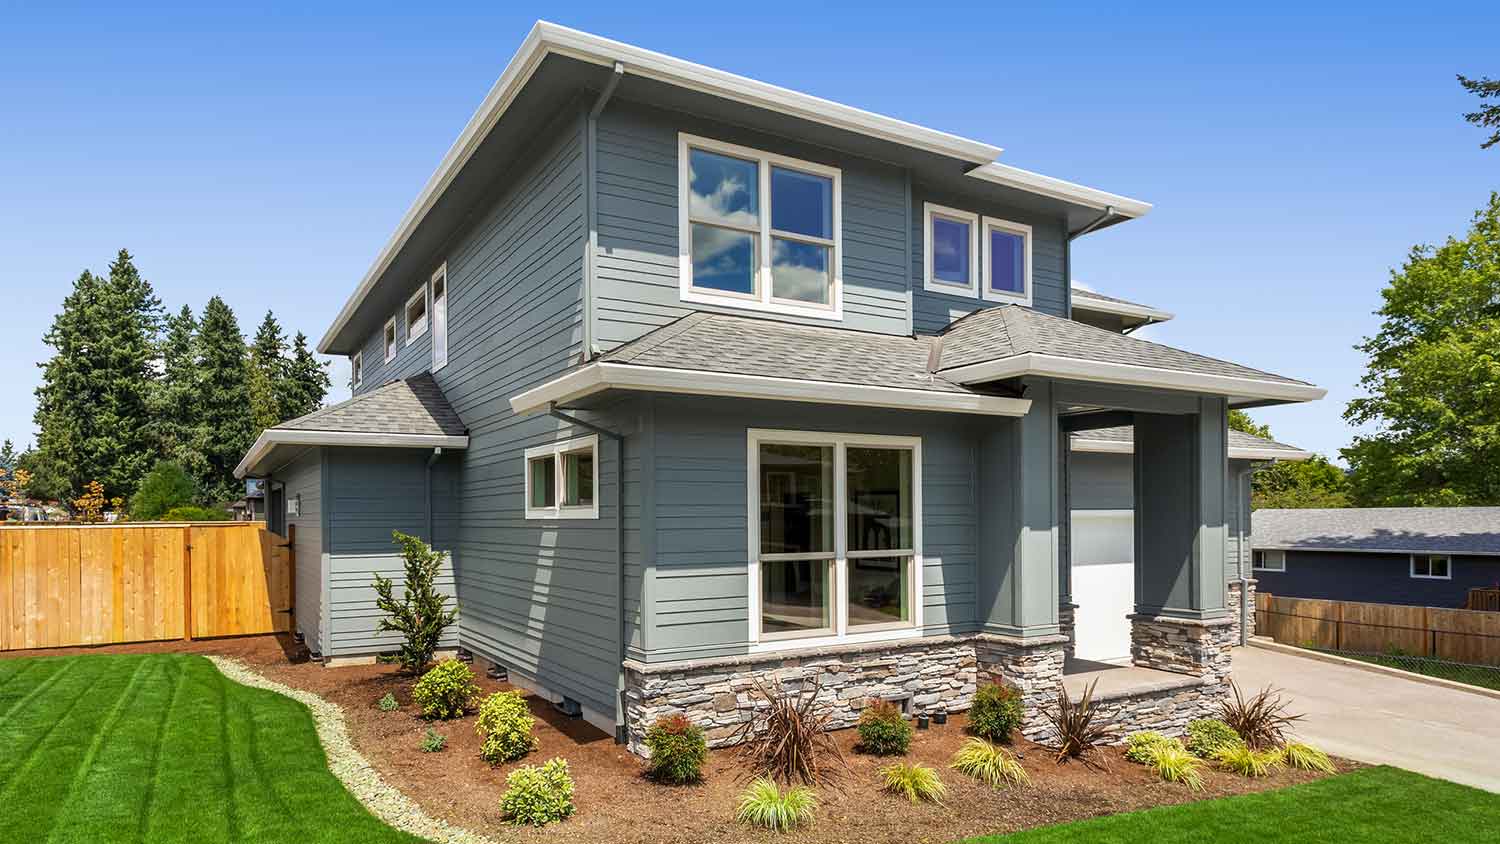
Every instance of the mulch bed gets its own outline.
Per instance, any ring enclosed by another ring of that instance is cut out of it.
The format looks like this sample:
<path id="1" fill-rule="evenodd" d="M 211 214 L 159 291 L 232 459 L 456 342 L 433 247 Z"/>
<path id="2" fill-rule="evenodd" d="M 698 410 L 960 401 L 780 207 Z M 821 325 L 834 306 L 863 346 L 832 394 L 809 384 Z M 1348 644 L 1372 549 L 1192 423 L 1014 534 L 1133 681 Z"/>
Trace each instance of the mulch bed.
<path id="1" fill-rule="evenodd" d="M 876 771 L 888 761 L 854 753 L 855 732 L 847 729 L 835 735 L 851 768 L 837 786 L 818 789 L 819 806 L 813 826 L 787 835 L 766 833 L 737 824 L 732 814 L 745 781 L 732 749 L 713 750 L 700 785 L 662 787 L 641 776 L 641 761 L 591 725 L 556 712 L 546 701 L 530 698 L 540 748 L 521 762 L 493 768 L 480 758 L 474 715 L 428 725 L 409 701 L 413 680 L 387 665 L 327 669 L 306 659 L 305 652 L 286 637 L 268 637 L 114 646 L 108 652 L 201 652 L 237 658 L 276 681 L 316 693 L 342 706 L 356 746 L 391 784 L 402 789 L 431 815 L 494 837 L 509 840 L 580 840 L 594 842 L 818 841 L 866 844 L 942 842 L 1158 806 L 1267 790 L 1317 779 L 1320 775 L 1288 770 L 1256 781 L 1204 767 L 1202 792 L 1162 782 L 1142 766 L 1125 761 L 1119 748 L 1105 750 L 1100 771 L 1077 763 L 1057 764 L 1047 749 L 1021 740 L 1014 747 L 1032 778 L 1030 787 L 995 791 L 946 768 L 949 760 L 966 738 L 963 715 L 951 716 L 947 724 L 919 732 L 906 759 L 936 768 L 949 790 L 944 805 L 914 805 L 880 790 Z M 539 830 L 511 828 L 500 815 L 498 804 L 507 772 L 518 765 L 540 762 L 555 756 L 566 758 L 575 778 L 577 814 L 566 822 Z M 418 747 L 429 725 L 448 738 L 445 751 L 424 754 Z M 381 713 L 376 704 L 389 691 L 403 704 L 399 711 Z M 89 652 L 91 648 L 7 653 L 11 656 Z M 480 676 L 478 682 L 485 694 L 511 687 Z M 1358 764 L 1335 759 L 1342 772 Z"/>

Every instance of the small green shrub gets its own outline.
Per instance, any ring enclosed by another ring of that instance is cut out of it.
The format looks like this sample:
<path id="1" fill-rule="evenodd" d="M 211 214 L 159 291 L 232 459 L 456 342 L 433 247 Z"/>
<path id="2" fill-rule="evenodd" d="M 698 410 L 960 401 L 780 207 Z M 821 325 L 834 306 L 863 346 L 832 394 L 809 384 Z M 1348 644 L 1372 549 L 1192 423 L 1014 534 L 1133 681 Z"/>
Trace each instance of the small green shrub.
<path id="1" fill-rule="evenodd" d="M 501 799 L 501 809 L 504 816 L 516 825 L 541 826 L 570 817 L 576 809 L 573 802 L 574 784 L 566 761 L 558 756 L 538 766 L 523 766 L 511 772 L 507 777 L 507 789 Z"/>
<path id="2" fill-rule="evenodd" d="M 378 702 L 378 708 L 383 712 L 390 712 L 399 709 L 399 704 L 393 693 L 387 692 Z"/>
<path id="3" fill-rule="evenodd" d="M 1258 778 L 1267 776 L 1283 767 L 1282 754 L 1280 749 L 1256 751 L 1242 744 L 1221 749 L 1215 756 L 1216 760 L 1223 769 L 1245 777 Z"/>
<path id="4" fill-rule="evenodd" d="M 678 784 L 697 782 L 702 778 L 701 768 L 709 755 L 703 730 L 682 714 L 674 714 L 658 719 L 647 732 L 643 741 L 650 752 L 647 770 L 650 776 L 660 782 Z"/>
<path id="5" fill-rule="evenodd" d="M 521 758 L 536 748 L 536 739 L 531 735 L 535 719 L 531 715 L 522 693 L 516 690 L 491 694 L 481 705 L 476 730 L 483 738 L 480 756 L 493 764 L 511 761 Z"/>
<path id="6" fill-rule="evenodd" d="M 129 510 L 131 519 L 137 521 L 154 521 L 173 509 L 190 505 L 197 494 L 197 487 L 180 464 L 160 459 L 142 481 L 131 500 Z"/>
<path id="7" fill-rule="evenodd" d="M 918 763 L 907 763 L 897 762 L 884 767 L 879 771 L 884 784 L 884 790 L 890 793 L 906 797 L 911 803 L 928 802 L 940 803 L 946 793 L 946 788 L 934 769 Z"/>
<path id="8" fill-rule="evenodd" d="M 736 812 L 736 818 L 740 822 L 778 832 L 784 832 L 812 821 L 817 804 L 814 792 L 806 786 L 794 786 L 783 793 L 774 781 L 764 776 L 752 782 L 742 794 Z"/>
<path id="9" fill-rule="evenodd" d="M 1181 743 L 1170 739 L 1150 745 L 1148 766 L 1164 781 L 1186 785 L 1191 790 L 1200 792 L 1203 788 L 1202 778 L 1199 772 L 1200 761 L 1183 747 Z"/>
<path id="10" fill-rule="evenodd" d="M 1225 722 L 1215 719 L 1199 719 L 1188 723 L 1186 748 L 1201 758 L 1214 759 L 1221 750 L 1244 745 L 1243 739 Z"/>
<path id="11" fill-rule="evenodd" d="M 884 700 L 873 704 L 862 711 L 857 723 L 857 729 L 860 740 L 858 748 L 861 752 L 881 756 L 904 755 L 908 750 L 914 734 L 913 728 L 896 704 Z"/>
<path id="12" fill-rule="evenodd" d="M 1295 769 L 1324 773 L 1334 773 L 1336 769 L 1328 755 L 1323 751 L 1313 746 L 1301 742 L 1293 741 L 1287 743 L 1282 749 L 1283 762 L 1287 765 Z"/>
<path id="13" fill-rule="evenodd" d="M 994 788 L 1001 788 L 1008 784 L 1021 785 L 1030 784 L 1029 776 L 1023 767 L 1007 750 L 984 739 L 974 737 L 969 739 L 953 758 L 950 767 L 961 773 L 979 780 Z"/>
<path id="14" fill-rule="evenodd" d="M 393 542 L 401 548 L 404 571 L 403 593 L 399 599 L 394 596 L 394 582 L 376 572 L 373 587 L 376 593 L 376 606 L 383 614 L 378 623 L 379 632 L 399 632 L 404 640 L 399 649 L 399 660 L 404 672 L 415 674 L 423 671 L 432 660 L 445 629 L 455 623 L 458 607 L 447 608 L 448 597 L 437 588 L 436 582 L 448 552 L 435 550 L 420 538 L 393 531 Z"/>
<path id="15" fill-rule="evenodd" d="M 446 737 L 429 727 L 425 731 L 420 747 L 423 752 L 430 753 L 442 751 L 446 746 Z"/>
<path id="16" fill-rule="evenodd" d="M 1148 731 L 1128 735 L 1127 740 L 1127 749 L 1124 757 L 1129 761 L 1140 764 L 1150 764 L 1152 760 L 1152 752 L 1155 747 L 1162 744 L 1173 745 L 1178 749 L 1185 749 L 1179 739 L 1167 737 L 1153 731 Z"/>
<path id="17" fill-rule="evenodd" d="M 189 505 L 172 508 L 161 515 L 158 521 L 171 522 L 228 521 L 232 517 L 228 511 L 218 508 Z"/>
<path id="18" fill-rule="evenodd" d="M 1021 725 L 1024 715 L 1021 694 L 1018 690 L 1001 683 L 990 683 L 978 688 L 968 715 L 970 732 L 979 737 L 994 742 L 1010 743 L 1011 733 Z"/>
<path id="19" fill-rule="evenodd" d="M 421 708 L 424 718 L 446 720 L 462 716 L 480 691 L 474 681 L 475 675 L 468 665 L 456 659 L 442 661 L 431 669 L 413 686 L 412 698 Z"/>

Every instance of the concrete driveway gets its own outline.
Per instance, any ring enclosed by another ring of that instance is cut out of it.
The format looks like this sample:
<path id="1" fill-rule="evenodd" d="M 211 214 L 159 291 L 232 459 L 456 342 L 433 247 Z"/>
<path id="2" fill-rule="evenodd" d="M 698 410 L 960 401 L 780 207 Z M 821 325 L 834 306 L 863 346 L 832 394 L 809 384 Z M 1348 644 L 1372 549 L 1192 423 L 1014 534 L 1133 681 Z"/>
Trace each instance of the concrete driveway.
<path id="1" fill-rule="evenodd" d="M 1251 646 L 1234 650 L 1233 677 L 1243 693 L 1248 694 L 1268 684 L 1285 690 L 1292 702 L 1289 711 L 1306 715 L 1294 728 L 1299 736 L 1333 754 L 1369 763 L 1387 764 L 1500 793 L 1500 763 L 1495 752 L 1500 746 L 1500 700 L 1262 648 Z"/>

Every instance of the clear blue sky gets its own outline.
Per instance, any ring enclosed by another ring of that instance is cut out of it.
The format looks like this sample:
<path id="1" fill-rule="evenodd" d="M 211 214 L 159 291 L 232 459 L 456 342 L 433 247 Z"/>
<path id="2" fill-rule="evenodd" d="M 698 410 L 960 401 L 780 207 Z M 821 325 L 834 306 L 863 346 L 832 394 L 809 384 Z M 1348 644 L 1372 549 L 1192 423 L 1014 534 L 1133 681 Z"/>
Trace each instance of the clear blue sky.
<path id="1" fill-rule="evenodd" d="M 983 4 L 961 9 L 906 4 L 890 15 L 867 3 L 680 4 L 454 3 L 397 6 L 305 4 L 270 10 L 224 11 L 207 6 L 16 4 L 0 0 L 0 283 L 5 319 L 0 338 L 0 436 L 30 442 L 42 334 L 81 269 L 103 270 L 119 247 L 128 247 L 171 309 L 223 295 L 249 332 L 270 307 L 288 328 L 318 338 L 534 21 L 539 17 L 1002 146 L 1004 162 L 1154 202 L 1152 215 L 1077 242 L 1075 276 L 1098 289 L 1172 310 L 1179 318 L 1142 336 L 1316 382 L 1330 390 L 1323 402 L 1255 412 L 1283 440 L 1332 454 L 1352 437 L 1340 416 L 1363 368 L 1353 344 L 1374 329 L 1379 290 L 1412 245 L 1457 234 L 1500 181 L 1500 149 L 1480 152 L 1481 132 L 1459 118 L 1474 105 L 1453 74 L 1500 76 L 1497 4 L 1253 4 L 1242 10 L 1205 12 L 1201 2 L 1136 11 L 1123 4 Z"/>

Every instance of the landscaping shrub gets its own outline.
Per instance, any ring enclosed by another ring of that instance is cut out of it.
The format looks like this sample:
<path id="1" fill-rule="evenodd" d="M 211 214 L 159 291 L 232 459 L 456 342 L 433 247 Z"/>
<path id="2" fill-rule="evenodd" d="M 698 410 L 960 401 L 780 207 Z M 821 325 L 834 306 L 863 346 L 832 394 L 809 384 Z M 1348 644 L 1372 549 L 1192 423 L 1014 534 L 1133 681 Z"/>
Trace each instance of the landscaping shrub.
<path id="1" fill-rule="evenodd" d="M 567 762 L 559 756 L 537 766 L 523 766 L 511 772 L 507 777 L 507 789 L 501 799 L 502 814 L 513 823 L 519 825 L 541 826 L 570 817 L 575 809 L 573 801 L 574 785 Z"/>
<path id="2" fill-rule="evenodd" d="M 426 730 L 420 746 L 422 751 L 428 753 L 438 752 L 442 750 L 446 747 L 446 737 L 429 727 Z"/>
<path id="3" fill-rule="evenodd" d="M 378 702 L 378 708 L 383 712 L 390 712 L 399 709 L 399 704 L 393 693 L 387 692 Z"/>
<path id="4" fill-rule="evenodd" d="M 922 764 L 897 762 L 881 768 L 880 775 L 884 783 L 884 790 L 890 793 L 906 797 L 911 803 L 930 802 L 939 803 L 946 794 L 946 788 L 938 776 L 935 770 Z"/>
<path id="5" fill-rule="evenodd" d="M 739 744 L 739 755 L 753 774 L 790 784 L 794 782 L 816 785 L 830 781 L 845 763 L 838 745 L 827 731 L 833 712 L 830 707 L 820 707 L 816 702 L 821 684 L 815 677 L 801 693 L 775 693 L 757 681 L 751 691 L 767 703 L 755 706 L 735 736 Z M 824 762 L 836 762 L 839 769 Z"/>
<path id="6" fill-rule="evenodd" d="M 1186 744 L 1187 749 L 1199 757 L 1210 759 L 1214 758 L 1220 750 L 1245 744 L 1238 734 L 1225 722 L 1215 719 L 1198 719 L 1189 723 L 1187 729 L 1188 738 Z"/>
<path id="7" fill-rule="evenodd" d="M 736 813 L 737 821 L 778 832 L 784 832 L 812 821 L 817 804 L 815 795 L 810 788 L 803 786 L 793 786 L 783 793 L 774 781 L 763 776 L 752 782 L 741 796 Z"/>
<path id="8" fill-rule="evenodd" d="M 535 719 L 531 715 L 523 696 L 520 691 L 505 691 L 490 695 L 481 705 L 476 730 L 482 737 L 481 756 L 493 764 L 517 760 L 536 748 L 536 739 L 531 735 Z"/>
<path id="9" fill-rule="evenodd" d="M 143 478 L 135 494 L 130 501 L 129 513 L 132 521 L 155 521 L 173 509 L 190 505 L 197 494 L 196 486 L 183 468 L 178 463 L 162 460 L 157 462 L 150 472 Z"/>
<path id="10" fill-rule="evenodd" d="M 1215 757 L 1221 767 L 1238 775 L 1255 778 L 1264 777 L 1284 766 L 1280 749 L 1256 750 L 1242 744 L 1221 749 Z"/>
<path id="11" fill-rule="evenodd" d="M 988 683 L 977 689 L 968 717 L 970 731 L 976 736 L 994 742 L 1009 743 L 1013 731 L 1021 725 L 1024 715 L 1021 694 L 1018 690 L 1002 683 Z"/>
<path id="12" fill-rule="evenodd" d="M 1283 762 L 1292 768 L 1323 773 L 1334 773 L 1336 769 L 1328 755 L 1323 751 L 1313 746 L 1298 741 L 1290 741 L 1282 749 Z"/>
<path id="13" fill-rule="evenodd" d="M 979 780 L 994 788 L 1001 788 L 1008 784 L 1021 785 L 1030 783 L 1028 774 L 1018 761 L 1005 749 L 982 738 L 973 737 L 969 739 L 953 758 L 950 766 L 961 773 Z"/>
<path id="14" fill-rule="evenodd" d="M 1232 696 L 1221 703 L 1221 717 L 1252 750 L 1263 750 L 1280 747 L 1285 741 L 1285 731 L 1294 722 L 1301 719 L 1302 715 L 1291 715 L 1286 712 L 1288 702 L 1283 700 L 1279 692 L 1268 686 L 1247 700 L 1243 698 L 1238 686 L 1231 682 Z"/>
<path id="15" fill-rule="evenodd" d="M 903 755 L 907 752 L 915 731 L 897 705 L 887 701 L 878 701 L 862 711 L 857 723 L 857 729 L 860 739 L 858 749 L 865 753 L 882 756 Z"/>
<path id="16" fill-rule="evenodd" d="M 1115 730 L 1113 726 L 1096 721 L 1097 711 L 1091 702 L 1097 683 L 1096 679 L 1085 690 L 1081 700 L 1074 702 L 1064 686 L 1061 690 L 1055 710 L 1043 710 L 1043 714 L 1052 726 L 1057 736 L 1056 757 L 1059 762 L 1077 758 L 1090 765 L 1097 746 L 1107 740 Z"/>
<path id="17" fill-rule="evenodd" d="M 435 581 L 447 554 L 434 549 L 418 538 L 393 530 L 393 540 L 401 549 L 405 571 L 405 578 L 402 597 L 398 601 L 393 594 L 393 582 L 377 573 L 374 581 L 377 608 L 387 614 L 379 620 L 379 632 L 398 632 L 405 638 L 398 654 L 402 670 L 415 674 L 425 669 L 432 659 L 444 630 L 455 622 L 458 609 L 445 609 L 448 598 L 437 590 Z"/>
<path id="18" fill-rule="evenodd" d="M 469 666 L 457 659 L 450 659 L 440 663 L 424 674 L 412 689 L 412 700 L 421 707 L 423 716 L 430 719 L 446 720 L 462 716 L 480 690 L 474 682 L 475 676 Z"/>
<path id="19" fill-rule="evenodd" d="M 192 505 L 186 505 L 172 508 L 161 515 L 158 521 L 172 522 L 229 521 L 232 514 L 222 509 Z"/>
<path id="20" fill-rule="evenodd" d="M 1148 752 L 1149 760 L 1147 764 L 1164 781 L 1186 785 L 1190 790 L 1200 791 L 1204 788 L 1199 770 L 1200 761 L 1196 757 L 1187 751 L 1179 741 L 1173 739 L 1150 744 Z"/>
<path id="21" fill-rule="evenodd" d="M 676 784 L 696 782 L 700 780 L 702 766 L 706 760 L 708 752 L 703 730 L 682 714 L 674 714 L 658 719 L 646 733 L 644 742 L 650 753 L 647 770 L 651 777 L 661 782 Z"/>
<path id="22" fill-rule="evenodd" d="M 1155 747 L 1162 744 L 1174 745 L 1179 749 L 1185 749 L 1179 739 L 1167 737 L 1152 731 L 1147 731 L 1133 734 L 1127 737 L 1127 749 L 1124 755 L 1127 760 L 1139 764 L 1150 764 L 1152 760 L 1152 752 Z"/>

